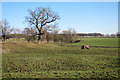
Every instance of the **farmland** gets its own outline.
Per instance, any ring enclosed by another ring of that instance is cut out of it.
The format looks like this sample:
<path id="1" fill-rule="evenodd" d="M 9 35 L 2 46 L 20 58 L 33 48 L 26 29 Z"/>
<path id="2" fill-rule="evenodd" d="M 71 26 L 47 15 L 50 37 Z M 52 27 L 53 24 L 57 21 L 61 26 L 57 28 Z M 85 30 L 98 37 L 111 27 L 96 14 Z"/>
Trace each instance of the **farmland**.
<path id="1" fill-rule="evenodd" d="M 2 55 L 2 68 L 3 72 L 2 77 L 5 78 L 117 78 L 120 76 L 118 75 L 120 72 L 117 70 L 119 69 L 118 60 L 120 60 L 120 58 L 118 58 L 118 48 L 98 48 L 92 47 L 88 50 L 81 50 L 80 46 L 84 44 L 87 44 L 91 46 L 105 46 L 118 47 L 118 39 L 116 38 L 80 38 L 81 42 L 72 44 L 66 44 L 69 45 L 69 46 L 63 46 L 59 45 L 64 43 L 41 43 L 40 45 L 32 42 L 29 43 L 24 41 L 19 41 L 15 42 L 11 41 L 5 42 L 3 43 L 2 47 L 5 52 Z M 75 45 L 73 46 L 70 45 Z"/>
<path id="2" fill-rule="evenodd" d="M 75 46 L 80 46 L 84 44 L 86 44 L 92 46 L 98 46 L 111 47 L 120 47 L 118 44 L 118 38 L 80 38 L 81 41 L 79 42 L 81 43 L 69 44 L 68 45 L 72 46 L 70 45 Z"/>

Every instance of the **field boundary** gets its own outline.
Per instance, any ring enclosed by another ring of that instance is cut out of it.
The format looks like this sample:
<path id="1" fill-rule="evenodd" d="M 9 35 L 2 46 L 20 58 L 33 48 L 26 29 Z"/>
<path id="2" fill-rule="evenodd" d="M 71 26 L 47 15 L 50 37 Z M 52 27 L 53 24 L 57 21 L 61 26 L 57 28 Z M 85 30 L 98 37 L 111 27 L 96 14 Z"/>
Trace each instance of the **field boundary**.
<path id="1" fill-rule="evenodd" d="M 91 46 L 89 47 L 101 48 L 120 48 L 120 47 L 114 47 L 102 46 Z M 82 47 L 80 46 L 76 46 L 70 45 L 72 46 L 66 45 L 62 45 L 60 46 L 72 47 Z"/>
<path id="2" fill-rule="evenodd" d="M 91 47 L 102 48 L 120 48 L 120 47 L 113 47 L 101 46 L 89 46 Z"/>

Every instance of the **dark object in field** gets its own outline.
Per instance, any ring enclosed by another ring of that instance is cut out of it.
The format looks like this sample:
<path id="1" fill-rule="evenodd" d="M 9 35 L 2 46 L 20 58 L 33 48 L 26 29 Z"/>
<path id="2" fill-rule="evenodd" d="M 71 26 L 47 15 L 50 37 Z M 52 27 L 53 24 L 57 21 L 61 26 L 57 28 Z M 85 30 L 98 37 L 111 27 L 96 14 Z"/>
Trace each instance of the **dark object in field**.
<path id="1" fill-rule="evenodd" d="M 81 49 L 86 49 L 84 48 L 89 49 L 89 45 L 83 45 L 82 44 Z"/>
<path id="2" fill-rule="evenodd" d="M 63 44 L 61 44 L 61 46 L 66 46 Z"/>
<path id="3" fill-rule="evenodd" d="M 82 40 L 77 40 L 73 43 L 77 43 L 81 41 Z"/>
<path id="4" fill-rule="evenodd" d="M 59 74 L 56 72 L 54 72 L 54 74 Z"/>

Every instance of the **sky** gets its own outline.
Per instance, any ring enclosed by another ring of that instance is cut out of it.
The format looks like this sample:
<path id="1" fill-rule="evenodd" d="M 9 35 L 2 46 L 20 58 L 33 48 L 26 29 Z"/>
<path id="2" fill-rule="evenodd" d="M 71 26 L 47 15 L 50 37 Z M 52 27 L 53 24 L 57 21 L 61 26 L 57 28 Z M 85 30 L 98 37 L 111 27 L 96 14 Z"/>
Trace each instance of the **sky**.
<path id="1" fill-rule="evenodd" d="M 18 28 L 22 30 L 26 27 L 28 27 L 28 25 L 29 24 L 25 23 L 25 16 L 29 16 L 28 9 L 32 9 L 33 10 L 38 7 L 43 7 L 47 8 L 48 7 L 52 9 L 52 11 L 57 12 L 59 14 L 60 18 L 60 20 L 55 21 L 59 24 L 59 28 L 62 30 L 67 30 L 69 28 L 74 28 L 77 32 L 82 33 L 95 33 L 110 34 L 118 32 L 118 3 L 116 2 L 2 2 L 2 20 L 5 19 L 8 21 L 10 26 L 16 28 Z"/>

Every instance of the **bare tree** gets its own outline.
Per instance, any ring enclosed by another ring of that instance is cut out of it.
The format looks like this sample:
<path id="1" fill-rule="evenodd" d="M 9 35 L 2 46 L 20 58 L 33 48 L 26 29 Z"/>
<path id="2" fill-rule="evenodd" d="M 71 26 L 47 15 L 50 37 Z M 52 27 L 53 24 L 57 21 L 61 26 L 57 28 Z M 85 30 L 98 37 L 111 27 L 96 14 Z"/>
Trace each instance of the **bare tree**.
<path id="1" fill-rule="evenodd" d="M 60 37 L 58 33 L 59 33 L 60 29 L 59 28 L 58 23 L 55 23 L 55 24 L 47 26 L 47 29 L 50 34 L 49 33 L 48 38 L 52 38 L 53 38 L 53 41 L 56 42 L 60 41 L 59 37 Z M 49 37 L 49 36 L 50 36 L 51 37 Z M 52 36 L 53 36 L 54 37 L 52 37 Z M 51 40 L 52 40 L 52 39 L 51 39 Z"/>
<path id="2" fill-rule="evenodd" d="M 28 27 L 24 28 L 24 30 L 22 31 L 26 40 L 29 42 L 33 39 L 34 40 L 35 40 L 35 36 L 36 32 L 33 28 L 26 28 Z"/>
<path id="3" fill-rule="evenodd" d="M 6 19 L 4 20 L 3 20 L 2 24 L 1 28 L 2 26 L 2 37 L 4 42 L 7 38 L 6 35 L 9 35 L 10 31 L 11 33 L 13 29 L 10 28 L 9 24 Z"/>
<path id="4" fill-rule="evenodd" d="M 49 23 L 51 23 L 57 20 L 58 18 L 59 20 L 59 16 L 55 13 L 53 11 L 52 12 L 50 8 L 46 8 L 41 7 L 37 8 L 33 11 L 31 10 L 29 10 L 30 16 L 26 16 L 26 20 L 29 24 L 30 22 L 30 25 L 33 25 L 37 28 L 38 32 L 37 36 L 38 34 L 38 41 L 40 44 L 41 37 L 43 33 L 42 32 L 43 27 Z"/>
<path id="5" fill-rule="evenodd" d="M 24 28 L 23 33 L 26 34 L 31 35 L 29 36 L 35 35 L 36 31 L 32 28 L 26 28 L 28 27 Z"/>
<path id="6" fill-rule="evenodd" d="M 77 32 L 74 30 L 76 29 L 70 28 L 67 30 L 62 31 L 62 33 L 65 39 L 66 38 L 65 40 L 64 38 L 65 42 L 70 42 L 71 42 L 71 43 L 78 39 Z"/>

